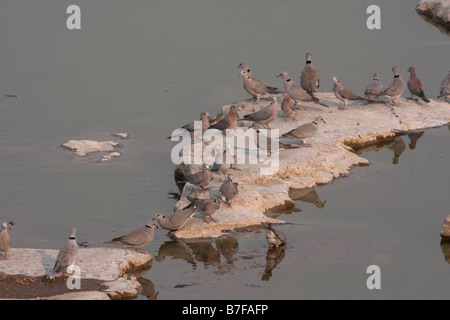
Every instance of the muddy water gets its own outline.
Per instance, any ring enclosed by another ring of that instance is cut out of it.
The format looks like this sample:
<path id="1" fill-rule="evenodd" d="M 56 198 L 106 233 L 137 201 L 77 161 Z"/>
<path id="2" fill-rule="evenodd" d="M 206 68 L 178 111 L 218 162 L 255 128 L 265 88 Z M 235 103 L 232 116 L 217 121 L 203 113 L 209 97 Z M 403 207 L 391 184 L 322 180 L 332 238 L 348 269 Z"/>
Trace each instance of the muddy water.
<path id="1" fill-rule="evenodd" d="M 353 91 L 361 92 L 373 73 L 378 71 L 385 86 L 392 80 L 391 68 L 395 63 L 405 79 L 409 65 L 414 65 L 430 97 L 437 96 L 440 83 L 448 72 L 450 37 L 414 13 L 415 1 L 378 1 L 381 11 L 381 30 L 369 30 L 366 26 L 368 1 L 317 1 L 305 3 L 294 1 L 252 1 L 229 3 L 196 0 L 191 2 L 105 1 L 43 1 L 3 1 L 0 7 L 0 38 L 2 45 L 0 64 L 0 219 L 14 222 L 11 231 L 13 247 L 59 248 L 65 240 L 72 225 L 78 227 L 78 241 L 88 241 L 94 246 L 138 227 L 158 211 L 171 212 L 179 192 L 174 180 L 170 152 L 173 144 L 166 139 L 173 129 L 194 119 L 204 110 L 214 115 L 222 105 L 248 98 L 238 74 L 237 64 L 247 62 L 257 76 L 276 86 L 283 85 L 275 76 L 285 70 L 297 81 L 307 52 L 312 52 L 314 65 L 320 70 L 321 91 L 332 90 L 331 76 L 337 75 Z M 314 193 L 299 196 L 295 211 L 280 218 L 291 223 L 280 227 L 290 240 L 285 252 L 269 252 L 262 232 L 238 232 L 231 238 L 205 243 L 173 244 L 161 229 L 147 250 L 157 258 L 143 278 L 148 292 L 158 292 L 157 299 L 250 298 L 296 299 L 321 298 L 437 298 L 450 296 L 444 280 L 449 271 L 439 244 L 439 230 L 448 210 L 448 128 L 425 131 L 414 150 L 409 148 L 409 137 L 402 137 L 405 143 L 364 154 L 372 161 L 372 166 L 353 169 L 351 175 L 314 190 L 325 205 L 314 205 Z M 114 132 L 130 132 L 131 139 L 121 140 L 123 156 L 106 165 L 78 158 L 59 146 L 71 139 L 111 139 Z M 382 290 L 368 290 L 366 268 L 374 263 L 381 268 Z M 81 7 L 81 30 L 68 30 L 66 9 L 72 3 Z M 402 151 L 397 164 L 392 163 L 396 152 Z"/>

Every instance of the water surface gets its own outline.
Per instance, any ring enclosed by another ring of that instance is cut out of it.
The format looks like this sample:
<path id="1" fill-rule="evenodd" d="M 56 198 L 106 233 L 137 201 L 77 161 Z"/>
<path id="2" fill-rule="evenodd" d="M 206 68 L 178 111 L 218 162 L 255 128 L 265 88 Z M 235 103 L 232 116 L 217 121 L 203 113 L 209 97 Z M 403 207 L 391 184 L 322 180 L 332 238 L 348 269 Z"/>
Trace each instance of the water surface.
<path id="1" fill-rule="evenodd" d="M 313 64 L 320 70 L 321 91 L 332 91 L 331 77 L 336 75 L 350 88 L 361 93 L 375 71 L 386 86 L 392 79 L 391 67 L 396 64 L 405 80 L 409 66 L 415 66 L 429 96 L 435 99 L 442 79 L 448 74 L 450 38 L 413 11 L 417 1 L 235 1 L 227 2 L 199 0 L 191 1 L 76 1 L 81 9 L 81 30 L 68 30 L 66 9 L 74 1 L 6 1 L 0 4 L 0 38 L 2 45 L 0 66 L 0 218 L 15 223 L 11 231 L 12 246 L 59 249 L 72 226 L 78 227 L 78 241 L 91 241 L 93 246 L 141 226 L 158 211 L 172 212 L 179 191 L 173 179 L 174 166 L 170 160 L 171 142 L 166 139 L 175 127 L 198 118 L 202 110 L 214 115 L 222 105 L 247 99 L 237 67 L 240 62 L 246 62 L 257 76 L 276 86 L 283 85 L 276 75 L 286 70 L 297 82 L 308 50 L 313 53 Z M 394 152 L 390 148 L 365 154 L 372 162 L 372 166 L 353 169 L 351 175 L 315 190 L 326 203 L 321 209 L 309 202 L 298 202 L 296 211 L 279 217 L 293 224 L 279 227 L 288 235 L 289 243 L 283 258 L 268 280 L 261 280 L 266 265 L 267 245 L 262 232 L 236 233 L 233 238 L 205 244 L 185 244 L 181 249 L 186 258 L 157 260 L 143 277 L 153 284 L 159 299 L 216 299 L 405 298 L 449 298 L 445 279 L 450 269 L 443 258 L 439 242 L 440 227 L 448 211 L 448 129 L 444 127 L 426 132 L 418 141 L 416 149 L 408 149 L 409 138 L 402 137 L 406 147 L 394 166 Z M 129 132 L 132 139 L 123 140 L 122 157 L 106 165 L 77 158 L 59 146 L 70 139 L 112 139 L 113 132 Z M 366 288 L 366 267 L 371 264 L 380 265 L 382 272 L 382 290 L 371 291 Z M 382 15 L 381 30 L 367 30 L 365 9 L 371 4 L 380 5 Z M 172 248 L 164 231 L 158 230 L 155 240 L 146 249 L 155 257 L 162 246 Z"/>

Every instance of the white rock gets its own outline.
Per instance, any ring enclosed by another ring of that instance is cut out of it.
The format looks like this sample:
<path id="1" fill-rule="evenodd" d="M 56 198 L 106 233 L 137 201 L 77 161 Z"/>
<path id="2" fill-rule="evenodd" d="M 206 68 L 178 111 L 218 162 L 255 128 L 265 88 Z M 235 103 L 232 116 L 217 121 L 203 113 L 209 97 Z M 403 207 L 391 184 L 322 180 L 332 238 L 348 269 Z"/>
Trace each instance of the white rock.
<path id="1" fill-rule="evenodd" d="M 348 105 L 347 111 L 338 110 L 339 102 L 332 93 L 317 93 L 318 98 L 331 107 L 327 109 L 306 103 L 302 104 L 303 109 L 296 112 L 295 121 L 284 121 L 281 109 L 278 118 L 269 124 L 272 129 L 279 129 L 279 136 L 303 123 L 311 122 L 316 116 L 322 115 L 327 124 L 321 124 L 317 134 L 307 142 L 312 146 L 279 151 L 279 168 L 271 175 L 261 175 L 261 164 L 242 164 L 234 165 L 235 169 L 230 171 L 233 181 L 239 182 L 239 194 L 234 197 L 231 209 L 224 205 L 212 216 L 218 223 L 207 223 L 197 217 L 189 220 L 185 227 L 174 234 L 179 238 L 184 239 L 218 237 L 228 230 L 255 225 L 260 225 L 260 221 L 284 222 L 279 220 L 271 219 L 264 215 L 265 211 L 274 208 L 293 207 L 293 201 L 289 196 L 289 189 L 311 188 L 318 184 L 330 183 L 335 179 L 349 174 L 352 166 L 369 164 L 368 160 L 357 155 L 352 148 L 367 146 L 378 143 L 382 140 L 393 141 L 398 132 L 436 127 L 450 123 L 450 104 L 443 101 L 433 100 L 427 104 L 420 104 L 401 98 L 398 107 L 393 107 L 380 103 L 369 103 L 355 102 Z M 175 206 L 177 210 L 187 205 L 186 196 L 215 197 L 220 195 L 218 175 L 214 175 L 213 181 L 208 185 L 209 192 L 199 193 L 197 188 L 189 183 L 184 186 L 181 198 Z M 197 170 L 201 164 L 189 165 L 181 164 L 176 167 L 175 176 L 182 177 Z M 239 111 L 240 117 L 254 110 L 245 104 L 245 108 Z M 218 112 L 225 114 L 230 105 L 224 107 Z M 270 102 L 261 100 L 262 104 L 266 105 Z M 286 139 L 280 141 L 290 143 Z"/>

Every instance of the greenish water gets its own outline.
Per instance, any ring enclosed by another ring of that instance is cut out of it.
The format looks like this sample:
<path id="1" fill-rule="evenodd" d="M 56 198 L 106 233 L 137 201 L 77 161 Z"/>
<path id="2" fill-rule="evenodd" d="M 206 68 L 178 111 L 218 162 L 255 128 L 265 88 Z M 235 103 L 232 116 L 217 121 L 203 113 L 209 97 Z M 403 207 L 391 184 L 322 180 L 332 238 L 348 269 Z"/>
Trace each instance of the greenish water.
<path id="1" fill-rule="evenodd" d="M 246 62 L 257 76 L 280 88 L 283 83 L 275 76 L 286 70 L 297 82 L 304 63 L 305 52 L 312 52 L 314 65 L 319 69 L 321 82 L 320 91 L 332 91 L 331 77 L 336 75 L 350 88 L 361 93 L 375 71 L 386 86 L 392 79 L 391 67 L 396 64 L 405 80 L 409 66 L 415 66 L 429 96 L 436 98 L 442 79 L 448 74 L 450 37 L 415 14 L 416 1 L 213 1 L 76 1 L 81 9 L 81 30 L 66 29 L 67 8 L 73 1 L 5 1 L 0 4 L 0 38 L 2 45 L 0 67 L 0 219 L 14 222 L 11 232 L 13 247 L 59 248 L 65 240 L 72 225 L 78 228 L 78 241 L 91 241 L 93 246 L 102 246 L 101 242 L 139 227 L 158 211 L 172 212 L 179 191 L 174 181 L 170 152 L 173 144 L 166 139 L 173 129 L 197 118 L 202 110 L 214 115 L 222 105 L 247 99 L 237 67 L 240 62 Z M 396 165 L 392 163 L 394 152 L 389 148 L 364 154 L 373 162 L 371 166 L 353 169 L 349 176 L 315 190 L 326 206 L 320 208 L 309 202 L 297 201 L 297 211 L 279 217 L 292 223 L 279 227 L 287 234 L 289 242 L 283 258 L 268 281 L 261 280 L 266 265 L 267 245 L 262 232 L 237 233 L 231 239 L 175 247 L 183 258 L 173 259 L 170 253 L 161 261 L 155 260 L 150 270 L 143 275 L 158 294 L 158 299 L 308 299 L 449 298 L 449 287 L 445 280 L 450 270 L 440 247 L 439 231 L 448 211 L 448 190 L 449 130 L 444 127 L 427 131 L 418 141 L 416 149 L 408 149 L 409 138 L 402 137 L 406 146 Z M 94 163 L 77 158 L 59 146 L 71 139 L 110 139 L 113 132 L 129 132 L 132 139 L 121 140 L 123 155 L 109 164 Z M 158 229 L 154 240 L 146 249 L 155 257 L 161 249 L 173 249 L 165 232 Z M 367 290 L 367 267 L 373 263 L 381 267 L 381 290 Z M 368 30 L 366 9 L 372 3 L 381 7 L 381 30 Z"/>

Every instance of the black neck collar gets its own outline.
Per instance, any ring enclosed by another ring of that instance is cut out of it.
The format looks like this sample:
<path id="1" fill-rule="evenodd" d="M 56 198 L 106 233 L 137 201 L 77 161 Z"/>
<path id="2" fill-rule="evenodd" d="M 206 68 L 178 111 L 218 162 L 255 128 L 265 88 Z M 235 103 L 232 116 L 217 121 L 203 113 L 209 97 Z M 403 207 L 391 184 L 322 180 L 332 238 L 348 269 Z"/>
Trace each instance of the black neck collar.
<path id="1" fill-rule="evenodd" d="M 306 64 L 311 64 L 311 62 L 312 61 L 308 60 L 307 59 Z"/>
<path id="2" fill-rule="evenodd" d="M 312 123 L 316 125 L 318 125 L 318 123 L 314 121 Z"/>
<path id="3" fill-rule="evenodd" d="M 286 82 L 290 82 L 291 80 L 292 79 L 287 79 Z"/>
<path id="4" fill-rule="evenodd" d="M 399 78 L 401 76 L 399 75 L 394 75 L 394 78 Z"/>
<path id="5" fill-rule="evenodd" d="M 69 237 L 70 240 L 75 240 L 77 238 L 73 237 Z"/>

